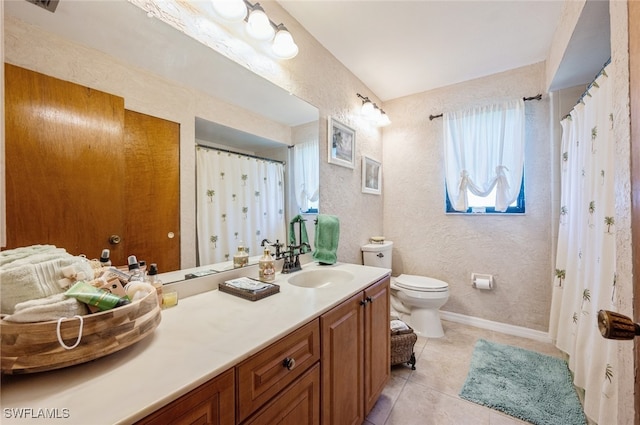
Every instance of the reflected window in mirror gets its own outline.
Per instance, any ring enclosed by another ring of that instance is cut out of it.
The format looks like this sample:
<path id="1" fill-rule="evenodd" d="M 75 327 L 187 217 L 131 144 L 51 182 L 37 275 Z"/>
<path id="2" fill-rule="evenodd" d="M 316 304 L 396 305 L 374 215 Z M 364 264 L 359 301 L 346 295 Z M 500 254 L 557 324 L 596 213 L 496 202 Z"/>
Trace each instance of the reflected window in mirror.
<path id="1" fill-rule="evenodd" d="M 295 144 L 292 149 L 291 161 L 293 165 L 292 186 L 296 204 L 296 208 L 299 213 L 318 213 L 319 199 L 319 149 L 317 135 L 310 135 L 310 139 Z"/>

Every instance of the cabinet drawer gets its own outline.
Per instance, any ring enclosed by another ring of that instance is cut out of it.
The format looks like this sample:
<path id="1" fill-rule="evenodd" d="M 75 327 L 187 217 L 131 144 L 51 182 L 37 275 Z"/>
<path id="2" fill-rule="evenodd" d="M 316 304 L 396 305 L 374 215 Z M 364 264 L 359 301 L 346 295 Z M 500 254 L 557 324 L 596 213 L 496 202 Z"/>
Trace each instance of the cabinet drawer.
<path id="1" fill-rule="evenodd" d="M 319 425 L 320 421 L 320 366 L 317 364 L 299 378 L 289 387 L 270 402 L 243 425 Z"/>
<path id="2" fill-rule="evenodd" d="M 300 328 L 249 358 L 236 367 L 238 421 L 242 421 L 301 375 L 320 358 L 319 318 Z"/>

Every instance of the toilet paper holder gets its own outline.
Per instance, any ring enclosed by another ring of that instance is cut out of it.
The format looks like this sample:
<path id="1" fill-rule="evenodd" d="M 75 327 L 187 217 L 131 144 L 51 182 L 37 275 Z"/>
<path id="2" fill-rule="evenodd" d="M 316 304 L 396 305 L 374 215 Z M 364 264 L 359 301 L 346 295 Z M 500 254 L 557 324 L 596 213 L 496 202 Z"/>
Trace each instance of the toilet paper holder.
<path id="1" fill-rule="evenodd" d="M 471 273 L 472 288 L 489 290 L 493 289 L 494 282 L 494 278 L 492 274 Z"/>

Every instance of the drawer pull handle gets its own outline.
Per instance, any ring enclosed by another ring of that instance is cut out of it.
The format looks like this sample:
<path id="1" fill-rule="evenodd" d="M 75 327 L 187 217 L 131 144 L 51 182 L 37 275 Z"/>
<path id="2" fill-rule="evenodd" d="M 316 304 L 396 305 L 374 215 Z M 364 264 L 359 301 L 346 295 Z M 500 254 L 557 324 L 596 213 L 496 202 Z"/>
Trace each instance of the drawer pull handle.
<path id="1" fill-rule="evenodd" d="M 369 296 L 362 300 L 360 301 L 360 305 L 365 306 L 366 306 L 367 303 L 373 303 L 373 299 Z"/>
<path id="2" fill-rule="evenodd" d="M 291 370 L 295 367 L 295 360 L 292 358 L 288 358 L 288 357 L 283 360 L 282 364 L 286 369 Z"/>

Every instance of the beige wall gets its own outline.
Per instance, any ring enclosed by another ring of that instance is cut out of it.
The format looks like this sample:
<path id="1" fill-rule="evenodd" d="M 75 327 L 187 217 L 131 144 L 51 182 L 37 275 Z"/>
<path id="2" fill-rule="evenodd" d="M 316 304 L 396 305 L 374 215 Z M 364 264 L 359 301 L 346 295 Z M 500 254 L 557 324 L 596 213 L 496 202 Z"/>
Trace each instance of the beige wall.
<path id="1" fill-rule="evenodd" d="M 385 128 L 383 162 L 386 174 L 385 182 L 384 223 L 385 236 L 394 242 L 394 274 L 405 273 L 429 276 L 444 280 L 450 284 L 450 298 L 442 310 L 543 331 L 547 331 L 550 302 L 551 247 L 551 204 L 550 199 L 551 147 L 548 141 L 549 101 L 545 95 L 541 101 L 526 102 L 525 176 L 526 184 L 526 214 L 518 216 L 496 215 L 482 215 L 466 216 L 445 214 L 442 119 L 429 120 L 429 115 L 544 93 L 544 63 L 530 66 L 386 102 L 385 110 L 396 118 L 392 127 Z M 470 277 L 472 272 L 493 274 L 497 283 L 491 292 L 472 289 Z"/>

